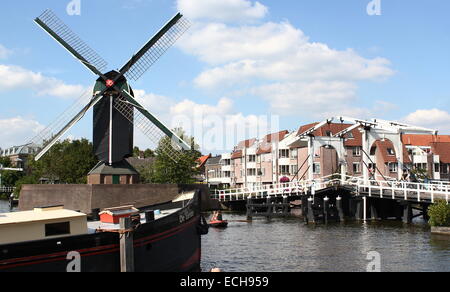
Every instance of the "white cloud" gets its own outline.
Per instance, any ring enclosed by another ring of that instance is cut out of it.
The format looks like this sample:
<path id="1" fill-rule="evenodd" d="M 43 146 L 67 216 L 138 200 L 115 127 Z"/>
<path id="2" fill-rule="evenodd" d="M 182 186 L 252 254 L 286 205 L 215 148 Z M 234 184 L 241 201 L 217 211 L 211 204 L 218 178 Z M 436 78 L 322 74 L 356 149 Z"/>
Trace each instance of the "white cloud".
<path id="1" fill-rule="evenodd" d="M 3 59 L 7 59 L 12 53 L 13 52 L 2 45 L 0 43 L 0 60 Z"/>
<path id="2" fill-rule="evenodd" d="M 261 96 L 268 101 L 274 112 L 278 114 L 291 115 L 302 113 L 306 115 L 319 115 L 321 118 L 323 113 L 342 110 L 357 99 L 356 94 L 356 88 L 354 84 L 347 82 L 329 82 L 317 81 L 310 83 L 302 83 L 298 82 L 288 83 L 279 83 L 257 87 L 252 90 L 253 94 Z"/>
<path id="3" fill-rule="evenodd" d="M 52 77 L 43 76 L 43 74 L 31 71 L 18 66 L 0 65 L 0 91 L 16 90 L 21 89 L 32 89 L 38 96 L 48 95 L 63 98 L 74 98 L 78 97 L 88 89 L 81 85 L 73 85 L 67 84 L 62 81 Z"/>
<path id="4" fill-rule="evenodd" d="M 246 0 L 177 0 L 177 9 L 179 10 L 189 18 L 195 20 L 201 19 L 206 20 L 213 20 L 227 22 L 233 22 L 238 21 L 243 22 L 247 22 L 263 18 L 267 15 L 268 11 L 267 7 L 258 2 Z"/>
<path id="5" fill-rule="evenodd" d="M 450 134 L 450 113 L 439 109 L 422 109 L 414 112 L 410 114 L 403 119 L 404 122 L 409 124 L 438 130 L 444 133 Z"/>
<path id="6" fill-rule="evenodd" d="M 153 114 L 158 115 L 166 115 L 171 107 L 175 104 L 174 100 L 170 98 L 165 96 L 152 93 L 148 93 L 144 90 L 138 90 L 133 90 L 135 98 L 143 107 Z"/>
<path id="7" fill-rule="evenodd" d="M 394 74 L 394 72 L 390 67 L 390 61 L 384 58 L 366 59 L 359 55 L 352 49 L 342 50 L 335 50 L 325 44 L 310 42 L 308 38 L 301 30 L 297 29 L 287 22 L 281 23 L 267 23 L 257 26 L 251 26 L 231 27 L 224 24 L 210 24 L 196 26 L 189 35 L 181 40 L 180 47 L 186 52 L 196 56 L 202 61 L 214 66 L 201 73 L 194 81 L 200 87 L 212 88 L 225 85 L 232 86 L 240 83 L 244 80 L 251 80 L 255 78 L 273 81 L 311 81 L 320 80 L 341 81 L 382 80 Z"/>
<path id="8" fill-rule="evenodd" d="M 1 136 L 0 143 L 0 147 L 5 148 L 13 146 L 17 146 L 22 145 L 27 143 L 45 127 L 35 120 L 23 118 L 21 116 L 7 119 L 0 119 L 0 130 Z"/>
<path id="9" fill-rule="evenodd" d="M 228 151 L 234 147 L 240 141 L 252 138 L 259 138 L 271 131 L 275 132 L 279 130 L 279 122 L 278 117 L 261 116 L 253 115 L 245 115 L 235 110 L 233 101 L 227 98 L 221 98 L 216 105 L 212 105 L 198 104 L 190 100 L 185 100 L 177 104 L 171 108 L 172 124 L 173 127 L 180 126 L 187 131 L 187 133 L 195 137 L 197 142 L 203 151 L 219 153 L 223 151 Z"/>
<path id="10" fill-rule="evenodd" d="M 194 56 L 208 65 L 194 80 L 194 84 L 199 88 L 213 90 L 217 89 L 251 93 L 268 101 L 273 112 L 282 115 L 303 114 L 322 117 L 326 113 L 351 110 L 368 116 L 371 112 L 377 112 L 378 103 L 373 109 L 360 108 L 355 106 L 358 101 L 357 91 L 359 82 L 364 81 L 380 82 L 385 80 L 395 73 L 389 60 L 381 57 L 373 58 L 365 58 L 352 49 L 339 50 L 329 47 L 326 43 L 312 42 L 305 33 L 288 22 L 284 21 L 280 23 L 268 22 L 256 25 L 233 26 L 222 23 L 197 23 L 181 41 L 179 47 L 185 52 Z"/>

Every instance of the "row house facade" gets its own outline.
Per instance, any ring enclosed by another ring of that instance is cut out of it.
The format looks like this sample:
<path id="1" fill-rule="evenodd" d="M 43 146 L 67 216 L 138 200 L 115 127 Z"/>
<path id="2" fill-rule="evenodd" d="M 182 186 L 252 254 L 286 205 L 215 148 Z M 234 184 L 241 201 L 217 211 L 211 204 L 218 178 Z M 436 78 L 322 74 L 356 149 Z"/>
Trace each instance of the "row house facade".
<path id="1" fill-rule="evenodd" d="M 298 181 L 344 173 L 350 176 L 363 176 L 366 171 L 374 179 L 399 179 L 414 169 L 420 169 L 426 171 L 428 177 L 437 180 L 450 180 L 450 136 L 409 134 L 398 133 L 396 141 L 401 141 L 400 145 L 383 136 L 375 141 L 364 150 L 364 127 L 351 127 L 355 124 L 339 123 L 314 123 L 302 126 L 295 132 L 282 131 L 270 134 L 260 139 L 255 138 L 240 142 L 231 153 L 222 154 L 215 162 L 214 167 L 209 167 L 215 177 L 211 182 L 216 184 L 220 181 L 221 187 L 249 187 L 270 184 L 287 181 Z M 313 144 L 307 141 L 316 141 Z"/>

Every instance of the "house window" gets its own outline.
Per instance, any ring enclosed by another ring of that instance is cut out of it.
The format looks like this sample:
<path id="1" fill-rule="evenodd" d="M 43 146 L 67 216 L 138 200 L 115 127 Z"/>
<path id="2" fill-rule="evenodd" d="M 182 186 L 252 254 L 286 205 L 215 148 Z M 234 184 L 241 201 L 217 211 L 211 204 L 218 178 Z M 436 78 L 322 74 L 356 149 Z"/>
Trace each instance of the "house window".
<path id="1" fill-rule="evenodd" d="M 361 164 L 359 163 L 353 163 L 353 172 L 354 174 L 358 174 L 361 173 Z"/>
<path id="2" fill-rule="evenodd" d="M 354 136 L 352 132 L 348 132 L 350 133 L 346 133 L 348 134 L 346 135 L 348 139 L 354 139 Z"/>
<path id="3" fill-rule="evenodd" d="M 291 175 L 296 175 L 298 171 L 298 166 L 296 165 L 291 165 L 291 173 L 290 171 Z"/>
<path id="4" fill-rule="evenodd" d="M 448 165 L 446 164 L 441 164 L 441 173 L 444 174 L 448 174 Z"/>
<path id="5" fill-rule="evenodd" d="M 71 233 L 70 230 L 70 222 L 64 222 L 62 223 L 58 223 L 46 224 L 45 227 L 45 236 L 48 237 L 53 236 L 68 235 Z"/>
<path id="6" fill-rule="evenodd" d="M 353 147 L 353 156 L 355 157 L 359 157 L 361 156 L 361 152 L 362 148 L 360 147 Z"/>
<path id="7" fill-rule="evenodd" d="M 439 163 L 435 163 L 434 166 L 434 172 L 439 173 L 440 171 L 440 164 Z"/>
<path id="8" fill-rule="evenodd" d="M 291 158 L 293 159 L 297 159 L 298 157 L 298 149 L 291 149 Z"/>
<path id="9" fill-rule="evenodd" d="M 282 149 L 280 150 L 279 151 L 279 158 L 289 158 L 289 149 Z"/>
<path id="10" fill-rule="evenodd" d="M 370 153 L 371 156 L 375 156 L 376 154 L 377 146 L 376 148 L 375 146 L 371 148 Z"/>
<path id="11" fill-rule="evenodd" d="M 252 163 L 255 162 L 256 162 L 256 155 L 249 155 L 248 158 L 248 162 Z"/>
<path id="12" fill-rule="evenodd" d="M 287 165 L 280 165 L 279 168 L 280 175 L 289 175 L 289 166 Z"/>
<path id="13" fill-rule="evenodd" d="M 326 135 L 327 137 L 331 137 L 332 135 L 332 131 L 328 131 L 330 130 L 326 131 Z"/>
<path id="14" fill-rule="evenodd" d="M 247 175 L 250 176 L 256 176 L 256 169 L 248 169 L 247 171 Z"/>
<path id="15" fill-rule="evenodd" d="M 320 163 L 314 163 L 313 168 L 313 173 L 316 174 L 321 174 L 321 167 Z"/>
<path id="16" fill-rule="evenodd" d="M 395 156 L 395 151 L 391 148 L 387 148 L 387 151 L 388 155 L 393 156 Z"/>
<path id="17" fill-rule="evenodd" d="M 393 173 L 397 173 L 398 171 L 398 164 L 396 163 L 389 163 L 389 172 Z"/>
<path id="18" fill-rule="evenodd" d="M 265 176 L 265 168 L 260 168 L 258 171 L 258 176 Z"/>

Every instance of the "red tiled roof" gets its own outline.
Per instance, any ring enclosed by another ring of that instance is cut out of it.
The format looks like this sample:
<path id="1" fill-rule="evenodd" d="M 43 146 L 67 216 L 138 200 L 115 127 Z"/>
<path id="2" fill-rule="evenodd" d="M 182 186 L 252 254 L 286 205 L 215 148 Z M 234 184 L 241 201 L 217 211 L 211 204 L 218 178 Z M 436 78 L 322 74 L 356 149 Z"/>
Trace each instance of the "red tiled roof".
<path id="1" fill-rule="evenodd" d="M 243 152 L 241 151 L 236 151 L 232 154 L 231 159 L 235 159 L 242 158 L 243 156 Z"/>
<path id="2" fill-rule="evenodd" d="M 256 141 L 256 138 L 252 138 L 254 139 L 251 139 L 239 142 L 238 146 L 236 148 L 237 151 L 242 150 L 245 148 L 248 148 L 254 145 Z"/>
<path id="3" fill-rule="evenodd" d="M 431 143 L 432 152 L 435 154 L 439 155 L 441 163 L 450 164 L 450 142 L 435 142 Z"/>
<path id="4" fill-rule="evenodd" d="M 271 143 L 275 142 L 279 142 L 283 140 L 289 133 L 289 131 L 285 130 L 277 133 L 273 133 L 266 136 L 265 136 L 263 140 L 259 146 L 257 151 L 256 153 L 257 155 L 271 153 L 272 151 L 272 147 Z"/>
<path id="5" fill-rule="evenodd" d="M 314 136 L 323 137 L 327 136 L 327 133 L 330 132 L 333 136 L 344 130 L 354 125 L 351 124 L 337 123 L 330 123 L 332 124 L 327 124 L 316 130 L 313 134 Z M 362 133 L 357 128 L 351 131 L 353 138 L 348 138 L 348 133 L 345 137 L 347 138 L 343 144 L 348 147 L 353 147 L 362 146 Z M 301 126 L 298 132 L 298 136 L 299 135 L 319 124 L 320 123 L 314 123 L 302 126 Z"/>
<path id="6" fill-rule="evenodd" d="M 271 144 L 267 144 L 260 146 L 257 151 L 256 154 L 258 155 L 271 153 L 272 151 L 272 146 L 269 145 Z"/>
<path id="7" fill-rule="evenodd" d="M 422 146 L 426 147 L 431 146 L 431 143 L 440 142 L 446 143 L 450 142 L 450 135 L 424 135 L 404 134 L 406 135 L 402 135 L 402 142 L 404 145 L 413 146 Z"/>
<path id="8" fill-rule="evenodd" d="M 411 160 L 409 154 L 409 153 L 405 145 L 403 145 L 403 163 L 409 164 L 413 162 Z"/>
<path id="9" fill-rule="evenodd" d="M 381 153 L 382 156 L 385 163 L 392 162 L 398 162 L 396 155 L 389 155 L 387 150 L 389 149 L 389 148 L 394 150 L 395 152 L 395 149 L 392 142 L 388 140 L 382 141 L 379 140 L 375 142 L 375 144 L 377 148 Z"/>
<path id="10" fill-rule="evenodd" d="M 197 158 L 198 168 L 199 168 L 203 167 L 205 165 L 209 158 L 211 158 L 212 155 L 210 154 L 208 155 L 203 156 L 198 159 Z"/>
<path id="11" fill-rule="evenodd" d="M 273 133 L 268 135 L 264 138 L 264 142 L 270 143 L 274 142 L 278 142 L 282 141 L 285 137 L 285 136 L 289 134 L 289 131 L 285 130 L 277 133 Z"/>

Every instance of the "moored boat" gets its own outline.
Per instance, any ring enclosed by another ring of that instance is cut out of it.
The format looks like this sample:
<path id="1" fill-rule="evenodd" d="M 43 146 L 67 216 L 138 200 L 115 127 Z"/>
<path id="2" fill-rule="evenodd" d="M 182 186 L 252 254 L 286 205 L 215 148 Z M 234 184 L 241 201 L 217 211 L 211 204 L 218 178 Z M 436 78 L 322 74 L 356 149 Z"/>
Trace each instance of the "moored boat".
<path id="1" fill-rule="evenodd" d="M 121 272 L 120 249 L 120 226 L 99 221 L 87 221 L 87 215 L 79 212 L 65 210 L 61 207 L 50 207 L 0 216 L 0 226 L 3 241 L 0 241 L 0 272 Z M 160 215 L 155 215 L 154 208 L 149 207 L 140 209 L 141 220 L 133 226 L 134 268 L 136 272 L 185 272 L 200 271 L 201 249 L 201 235 L 207 233 L 207 226 L 201 218 L 199 191 L 190 192 L 190 198 L 180 207 L 175 200 L 163 205 L 157 205 Z M 185 193 L 183 199 L 187 198 Z"/>
<path id="2" fill-rule="evenodd" d="M 226 228 L 228 225 L 228 221 L 223 219 L 222 215 L 220 211 L 215 211 L 217 212 L 214 212 L 209 224 L 211 227 L 218 228 Z"/>

